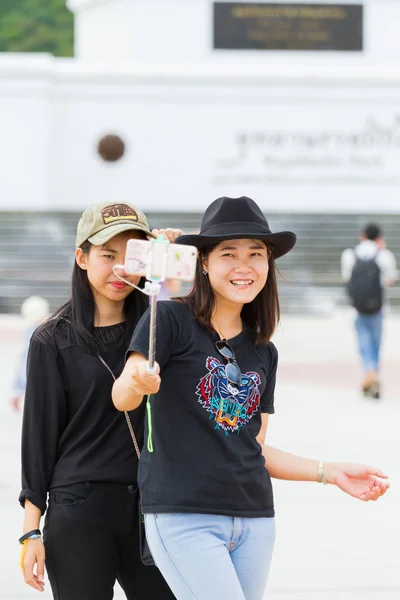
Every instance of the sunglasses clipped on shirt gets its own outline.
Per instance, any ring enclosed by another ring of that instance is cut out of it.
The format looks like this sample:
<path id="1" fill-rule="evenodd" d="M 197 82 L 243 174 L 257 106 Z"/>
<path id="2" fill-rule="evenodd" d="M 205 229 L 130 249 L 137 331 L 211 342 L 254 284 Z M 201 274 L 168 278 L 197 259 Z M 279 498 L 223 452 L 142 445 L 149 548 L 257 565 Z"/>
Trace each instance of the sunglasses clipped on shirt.
<path id="1" fill-rule="evenodd" d="M 227 364 L 225 366 L 225 370 L 226 376 L 229 382 L 239 387 L 240 387 L 241 383 L 241 371 L 235 357 L 234 351 L 229 343 L 226 339 L 221 339 L 216 342 L 215 346 L 219 353 L 227 360 Z"/>

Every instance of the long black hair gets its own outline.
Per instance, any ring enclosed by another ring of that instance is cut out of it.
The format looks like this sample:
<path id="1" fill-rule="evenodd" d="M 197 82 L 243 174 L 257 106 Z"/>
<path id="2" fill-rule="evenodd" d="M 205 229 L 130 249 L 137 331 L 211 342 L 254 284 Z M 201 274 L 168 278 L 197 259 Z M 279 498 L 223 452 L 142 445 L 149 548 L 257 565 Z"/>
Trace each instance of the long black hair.
<path id="1" fill-rule="evenodd" d="M 79 346 L 83 351 L 97 354 L 101 353 L 95 334 L 95 313 L 96 307 L 92 290 L 88 278 L 86 270 L 80 268 L 75 260 L 72 274 L 71 297 L 52 317 L 55 321 L 55 330 L 61 322 L 71 322 L 71 334 L 73 343 Z M 126 298 L 124 303 L 123 314 L 126 325 L 126 341 L 128 345 L 136 325 L 148 306 L 148 298 L 143 294 L 134 289 Z M 90 252 L 91 243 L 87 241 L 80 246 L 86 255 Z M 143 277 L 137 286 L 142 288 L 144 284 Z"/>

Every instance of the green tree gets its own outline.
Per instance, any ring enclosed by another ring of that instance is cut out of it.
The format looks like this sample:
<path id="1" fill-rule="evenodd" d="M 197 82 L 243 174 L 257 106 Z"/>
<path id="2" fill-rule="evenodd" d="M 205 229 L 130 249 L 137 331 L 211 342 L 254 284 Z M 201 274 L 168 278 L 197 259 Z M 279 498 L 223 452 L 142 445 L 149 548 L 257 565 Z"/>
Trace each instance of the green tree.
<path id="1" fill-rule="evenodd" d="M 65 0 L 0 0 L 0 52 L 48 52 L 56 56 L 73 56 L 73 14 L 65 7 Z"/>

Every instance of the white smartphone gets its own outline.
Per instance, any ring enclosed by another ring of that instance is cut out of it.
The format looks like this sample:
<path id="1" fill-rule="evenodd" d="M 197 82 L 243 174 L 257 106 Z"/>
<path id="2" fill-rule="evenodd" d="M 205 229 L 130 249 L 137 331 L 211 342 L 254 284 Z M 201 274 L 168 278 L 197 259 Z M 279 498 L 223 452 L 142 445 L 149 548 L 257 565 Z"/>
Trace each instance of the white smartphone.
<path id="1" fill-rule="evenodd" d="M 195 279 L 197 256 L 197 248 L 193 246 L 176 244 L 172 244 L 162 240 L 151 241 L 131 239 L 127 244 L 125 260 L 125 270 L 127 274 L 135 274 L 155 280 L 174 279 L 189 282 Z"/>

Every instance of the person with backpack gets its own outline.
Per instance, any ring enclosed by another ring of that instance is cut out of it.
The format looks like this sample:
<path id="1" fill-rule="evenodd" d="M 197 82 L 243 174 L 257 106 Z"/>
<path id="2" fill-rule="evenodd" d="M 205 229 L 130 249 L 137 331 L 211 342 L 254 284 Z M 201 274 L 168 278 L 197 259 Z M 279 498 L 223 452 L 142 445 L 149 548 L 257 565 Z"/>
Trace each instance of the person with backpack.
<path id="1" fill-rule="evenodd" d="M 150 315 L 147 311 L 133 333 L 125 368 L 113 386 L 113 402 L 119 410 L 143 410 L 143 396 L 151 395 L 147 402 L 146 440 L 140 460 L 138 477 L 148 545 L 155 561 L 178 600 L 263 600 L 274 546 L 275 528 L 272 478 L 295 481 L 309 481 L 335 485 L 341 490 L 362 501 L 376 500 L 388 490 L 387 476 L 379 469 L 365 465 L 308 459 L 282 451 L 265 443 L 269 417 L 273 415 L 278 352 L 271 339 L 280 316 L 275 261 L 294 248 L 296 237 L 291 231 L 272 232 L 259 206 L 249 197 L 233 198 L 222 197 L 214 201 L 205 211 L 199 234 L 179 236 L 177 243 L 195 245 L 199 250 L 195 282 L 189 294 L 183 298 L 160 302 L 157 307 L 156 374 L 148 373 Z"/>
<path id="2" fill-rule="evenodd" d="M 382 230 L 378 225 L 371 223 L 364 228 L 360 236 L 360 244 L 354 249 L 346 249 L 341 255 L 341 266 L 342 278 L 346 283 L 350 302 L 357 312 L 355 322 L 359 351 L 364 372 L 362 391 L 365 396 L 379 399 L 381 394 L 379 375 L 379 363 L 382 333 L 384 295 L 384 288 L 394 284 L 397 278 L 397 269 L 396 260 L 392 252 L 388 250 L 382 236 Z"/>

